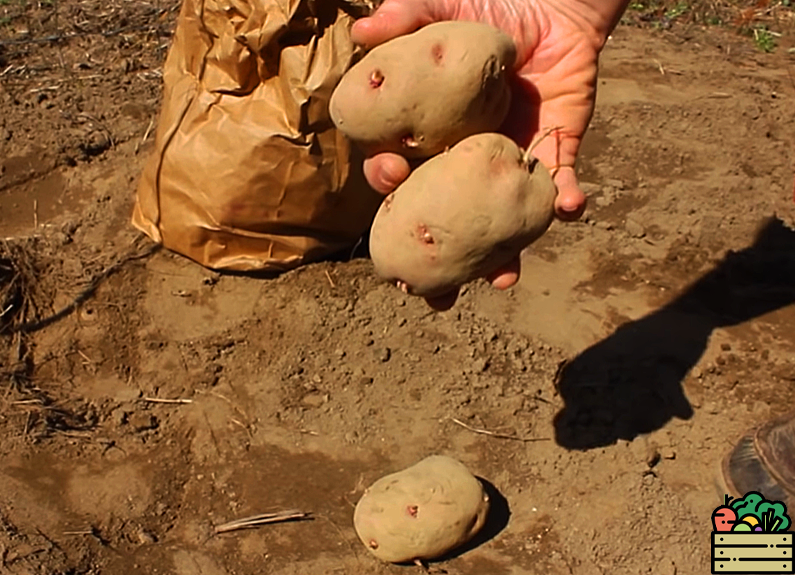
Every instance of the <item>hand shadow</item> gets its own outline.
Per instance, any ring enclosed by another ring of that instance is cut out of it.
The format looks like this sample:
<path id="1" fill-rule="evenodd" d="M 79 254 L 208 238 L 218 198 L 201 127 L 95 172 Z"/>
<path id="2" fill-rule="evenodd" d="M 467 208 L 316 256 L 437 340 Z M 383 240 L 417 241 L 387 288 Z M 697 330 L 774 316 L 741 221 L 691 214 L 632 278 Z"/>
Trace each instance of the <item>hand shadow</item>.
<path id="1" fill-rule="evenodd" d="M 631 440 L 639 435 L 659 429 L 674 417 L 689 419 L 693 411 L 683 392 L 682 381 L 705 351 L 710 334 L 715 328 L 736 325 L 795 302 L 795 232 L 773 217 L 759 231 L 753 245 L 739 252 L 730 252 L 718 266 L 695 283 L 673 302 L 638 320 L 622 325 L 613 334 L 582 352 L 562 369 L 558 385 L 565 407 L 554 417 L 556 440 L 561 446 L 572 449 L 586 449 L 611 445 L 619 439 Z"/>

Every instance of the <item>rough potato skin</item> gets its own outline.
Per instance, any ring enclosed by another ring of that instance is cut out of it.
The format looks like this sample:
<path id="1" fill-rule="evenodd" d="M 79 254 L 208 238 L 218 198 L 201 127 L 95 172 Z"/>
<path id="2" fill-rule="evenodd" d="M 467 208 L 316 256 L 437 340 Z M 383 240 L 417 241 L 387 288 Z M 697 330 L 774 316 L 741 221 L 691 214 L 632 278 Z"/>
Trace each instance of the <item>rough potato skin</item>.
<path id="1" fill-rule="evenodd" d="M 511 99 L 509 76 L 516 58 L 516 49 L 512 39 L 498 29 L 486 24 L 473 22 L 441 22 L 430 24 L 411 34 L 399 37 L 374 48 L 345 74 L 332 94 L 329 105 L 330 116 L 336 127 L 368 155 L 390 151 L 411 159 L 431 157 L 472 134 L 498 130 L 506 117 Z"/>
<path id="2" fill-rule="evenodd" d="M 468 137 L 448 151 L 432 158 L 419 167 L 391 194 L 385 198 L 374 219 L 370 235 L 370 254 L 377 274 L 412 295 L 427 297 L 443 295 L 464 284 L 485 276 L 508 263 L 524 249 L 544 234 L 553 221 L 556 190 L 549 171 L 538 161 L 523 163 L 523 151 L 510 139 L 500 134 L 486 133 Z"/>
<path id="3" fill-rule="evenodd" d="M 359 538 L 377 558 L 392 563 L 435 559 L 457 548 L 472 539 L 484 525 L 491 504 L 481 482 L 460 462 L 448 456 L 433 455 L 408 468 L 381 478 L 367 489 L 355 508 L 354 525 Z"/>

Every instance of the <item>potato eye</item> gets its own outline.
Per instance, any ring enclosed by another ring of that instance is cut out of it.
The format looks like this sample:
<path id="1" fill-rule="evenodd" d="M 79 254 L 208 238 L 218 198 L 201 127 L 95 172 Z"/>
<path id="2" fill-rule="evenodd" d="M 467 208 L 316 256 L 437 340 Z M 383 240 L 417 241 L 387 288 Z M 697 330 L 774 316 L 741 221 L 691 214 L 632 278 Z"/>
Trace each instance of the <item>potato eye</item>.
<path id="1" fill-rule="evenodd" d="M 380 70 L 376 69 L 371 74 L 369 80 L 371 88 L 379 88 L 383 83 L 385 78 L 383 74 Z"/>

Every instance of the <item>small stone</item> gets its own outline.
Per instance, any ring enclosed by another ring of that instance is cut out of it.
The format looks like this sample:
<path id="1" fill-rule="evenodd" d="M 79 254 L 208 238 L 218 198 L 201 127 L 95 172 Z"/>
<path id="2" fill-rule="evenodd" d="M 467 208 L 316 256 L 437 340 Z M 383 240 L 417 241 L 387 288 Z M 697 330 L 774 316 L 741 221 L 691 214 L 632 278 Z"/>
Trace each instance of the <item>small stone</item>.
<path id="1" fill-rule="evenodd" d="M 722 343 L 721 346 L 721 350 L 724 351 L 731 351 L 732 348 L 730 344 L 728 343 Z"/>
<path id="2" fill-rule="evenodd" d="M 627 219 L 625 224 L 625 228 L 627 232 L 631 236 L 635 238 L 643 238 L 646 234 L 644 227 L 633 219 Z"/>
<path id="3" fill-rule="evenodd" d="M 110 419 L 114 427 L 120 427 L 127 423 L 128 412 L 121 408 L 117 408 L 110 414 Z"/>
<path id="4" fill-rule="evenodd" d="M 102 153 L 111 147 L 112 143 L 108 135 L 101 131 L 97 130 L 90 133 L 86 139 L 86 141 L 80 145 L 83 152 L 88 156 L 96 156 Z"/>
<path id="5" fill-rule="evenodd" d="M 143 529 L 139 530 L 137 535 L 139 541 L 141 545 L 153 544 L 158 540 L 154 535 L 147 531 Z"/>
<path id="6" fill-rule="evenodd" d="M 155 415 L 141 412 L 135 412 L 128 416 L 128 422 L 136 432 L 140 432 L 154 429 L 158 427 L 158 420 Z"/>
<path id="7" fill-rule="evenodd" d="M 315 408 L 320 406 L 326 403 L 328 396 L 317 392 L 305 395 L 302 400 L 303 404 L 311 408 Z"/>
<path id="8" fill-rule="evenodd" d="M 62 232 L 72 237 L 77 231 L 79 227 L 79 223 L 74 221 L 70 221 L 63 224 L 61 228 Z"/>
<path id="9" fill-rule="evenodd" d="M 662 449 L 661 455 L 663 459 L 669 460 L 673 460 L 676 458 L 676 454 L 672 447 L 667 447 Z"/>
<path id="10" fill-rule="evenodd" d="M 72 243 L 72 238 L 64 233 L 62 232 L 54 232 L 52 236 L 53 241 L 59 245 L 64 246 Z"/>
<path id="11" fill-rule="evenodd" d="M 474 362 L 473 368 L 474 372 L 479 373 L 486 371 L 489 365 L 488 360 L 484 358 L 480 358 Z"/>
<path id="12" fill-rule="evenodd" d="M 385 363 L 389 361 L 391 357 L 391 352 L 390 348 L 384 348 L 379 352 L 379 357 L 380 361 Z"/>
<path id="13" fill-rule="evenodd" d="M 672 561 L 668 560 L 664 560 L 658 564 L 656 569 L 653 571 L 653 575 L 677 575 L 678 571 L 676 565 Z"/>
<path id="14" fill-rule="evenodd" d="M 659 462 L 661 458 L 661 455 L 658 449 L 654 446 L 649 446 L 646 456 L 646 464 L 650 469 L 655 467 Z"/>

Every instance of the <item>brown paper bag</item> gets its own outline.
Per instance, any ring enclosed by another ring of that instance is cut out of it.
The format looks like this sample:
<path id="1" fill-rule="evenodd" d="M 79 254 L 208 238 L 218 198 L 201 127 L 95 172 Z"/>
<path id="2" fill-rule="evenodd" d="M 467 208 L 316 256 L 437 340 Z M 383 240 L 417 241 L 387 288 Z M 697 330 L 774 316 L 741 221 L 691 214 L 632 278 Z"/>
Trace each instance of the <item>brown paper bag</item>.
<path id="1" fill-rule="evenodd" d="M 163 73 L 164 93 L 153 153 L 145 166 L 139 183 L 132 221 L 134 226 L 168 249 L 188 257 L 209 268 L 245 271 L 284 271 L 351 247 L 369 227 L 381 198 L 367 186 L 361 172 L 361 157 L 333 126 L 328 114 L 328 99 L 342 75 L 360 55 L 350 39 L 349 29 L 355 18 L 369 11 L 347 0 L 184 0 Z"/>

